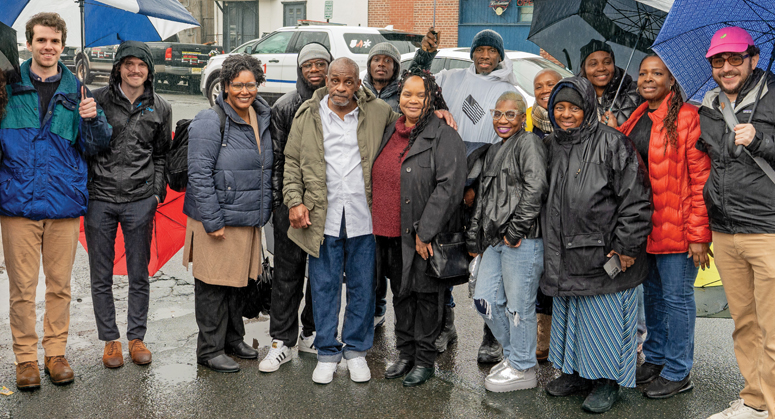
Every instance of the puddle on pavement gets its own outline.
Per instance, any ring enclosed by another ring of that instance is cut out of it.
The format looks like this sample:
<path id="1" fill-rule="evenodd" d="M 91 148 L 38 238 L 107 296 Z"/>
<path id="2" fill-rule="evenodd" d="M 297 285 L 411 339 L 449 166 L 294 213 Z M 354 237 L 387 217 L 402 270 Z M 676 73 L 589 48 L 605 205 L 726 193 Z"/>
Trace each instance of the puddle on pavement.
<path id="1" fill-rule="evenodd" d="M 172 364 L 170 365 L 165 365 L 154 369 L 153 374 L 157 380 L 162 381 L 166 384 L 176 384 L 195 381 L 197 377 L 197 369 L 196 365 L 180 364 Z"/>
<path id="2" fill-rule="evenodd" d="M 155 321 L 165 319 L 179 317 L 189 314 L 193 313 L 195 311 L 192 309 L 188 309 L 180 307 L 164 307 L 154 311 L 154 312 L 150 317 L 150 319 Z"/>

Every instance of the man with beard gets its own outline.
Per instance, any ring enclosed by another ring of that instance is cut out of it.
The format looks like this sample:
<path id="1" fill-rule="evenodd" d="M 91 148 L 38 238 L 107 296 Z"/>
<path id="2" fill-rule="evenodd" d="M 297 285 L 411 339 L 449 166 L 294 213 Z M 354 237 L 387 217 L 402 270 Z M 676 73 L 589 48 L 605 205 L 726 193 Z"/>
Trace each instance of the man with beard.
<path id="1" fill-rule="evenodd" d="M 273 187 L 273 227 L 275 248 L 274 269 L 271 304 L 270 333 L 273 339 L 269 352 L 259 365 L 259 370 L 263 372 L 273 372 L 278 370 L 281 364 L 291 360 L 291 348 L 299 342 L 298 350 L 302 352 L 317 353 L 314 346 L 315 328 L 312 309 L 312 299 L 309 281 L 304 292 L 305 270 L 307 253 L 288 238 L 289 220 L 289 208 L 284 205 L 282 196 L 285 159 L 284 150 L 296 111 L 307 100 L 311 98 L 315 90 L 325 85 L 328 66 L 332 60 L 332 56 L 326 47 L 318 43 L 309 43 L 302 48 L 298 55 L 298 63 L 296 89 L 285 94 L 276 101 L 272 109 L 270 126 L 273 143 L 273 151 L 274 157 L 272 179 Z M 303 295 L 305 299 L 305 306 L 301 314 L 302 332 L 297 336 L 299 325 L 299 306 Z"/>
<path id="2" fill-rule="evenodd" d="M 171 105 L 153 90 L 154 63 L 149 47 L 142 42 L 126 41 L 119 46 L 114 57 L 114 66 L 107 86 L 95 91 L 94 96 L 102 106 L 113 131 L 109 150 L 89 159 L 89 205 L 84 221 L 86 239 L 88 246 L 92 296 L 99 340 L 106 342 L 102 361 L 106 368 L 117 368 L 123 366 L 124 360 L 116 318 L 113 290 L 113 266 L 117 228 L 120 223 L 124 238 L 128 276 L 127 340 L 131 360 L 138 365 L 150 364 L 153 356 L 144 343 L 149 305 L 150 289 L 148 266 L 150 260 L 153 223 L 157 206 L 164 200 L 166 193 L 164 170 L 166 154 L 171 142 Z"/>
<path id="3" fill-rule="evenodd" d="M 505 57 L 502 37 L 493 30 L 485 29 L 475 35 L 471 43 L 470 54 L 473 64 L 468 68 L 463 68 L 444 70 L 435 75 L 437 83 L 442 89 L 442 93 L 452 115 L 459 125 L 458 132 L 466 145 L 467 156 L 471 159 L 475 150 L 484 145 L 491 144 L 501 140 L 493 133 L 491 120 L 488 116 L 489 111 L 504 92 L 509 91 L 517 92 L 515 87 L 516 81 L 511 60 Z M 411 65 L 428 70 L 436 54 L 439 36 L 431 27 L 422 42 L 422 48 L 418 49 Z M 438 352 L 444 352 L 449 344 L 458 339 L 454 323 L 454 302 L 450 290 L 444 315 L 444 327 L 436 342 Z M 498 363 L 502 357 L 502 348 L 485 323 L 483 339 L 478 352 L 478 363 Z M 474 179 L 467 179 L 464 201 L 468 209 L 473 206 L 475 194 Z"/>
<path id="4" fill-rule="evenodd" d="M 373 92 L 376 97 L 388 103 L 395 112 L 399 112 L 399 91 L 398 87 L 400 68 L 400 53 L 396 47 L 388 42 L 382 42 L 371 48 L 367 60 L 367 66 L 368 72 L 363 82 L 363 86 Z"/>
<path id="5" fill-rule="evenodd" d="M 708 419 L 736 418 L 763 418 L 775 416 L 775 306 L 771 303 L 775 297 L 775 209 L 772 199 L 775 194 L 775 175 L 770 177 L 775 159 L 775 115 L 775 75 L 755 68 L 760 58 L 759 51 L 749 33 L 739 27 L 725 27 L 716 32 L 706 55 L 712 68 L 712 76 L 719 86 L 706 94 L 700 112 L 701 135 L 696 148 L 707 153 L 711 160 L 711 173 L 704 187 L 704 196 L 713 237 L 715 260 L 724 288 L 735 327 L 733 339 L 736 358 L 745 383 L 738 400 L 731 402 L 729 408 Z M 762 92 L 752 123 L 748 123 L 758 92 Z M 735 147 L 743 145 L 744 152 L 735 157 Z"/>

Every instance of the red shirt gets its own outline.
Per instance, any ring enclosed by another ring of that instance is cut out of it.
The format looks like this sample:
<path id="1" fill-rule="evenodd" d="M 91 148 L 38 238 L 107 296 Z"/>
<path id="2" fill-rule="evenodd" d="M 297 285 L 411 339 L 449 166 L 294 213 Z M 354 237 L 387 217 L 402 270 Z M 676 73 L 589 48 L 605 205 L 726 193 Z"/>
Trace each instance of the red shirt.
<path id="1" fill-rule="evenodd" d="M 409 150 L 404 151 L 409 143 L 409 135 L 412 128 L 405 126 L 405 116 L 401 116 L 396 122 L 395 131 L 374 163 L 372 169 L 372 208 L 373 234 L 386 237 L 397 237 L 401 236 L 400 191 L 401 165 Z"/>

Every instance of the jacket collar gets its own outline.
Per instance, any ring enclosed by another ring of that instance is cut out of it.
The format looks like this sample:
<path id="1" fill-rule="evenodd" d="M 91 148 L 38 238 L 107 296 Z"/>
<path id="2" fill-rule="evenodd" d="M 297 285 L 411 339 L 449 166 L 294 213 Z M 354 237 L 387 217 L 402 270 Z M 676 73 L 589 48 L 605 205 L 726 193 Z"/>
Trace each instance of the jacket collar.
<path id="1" fill-rule="evenodd" d="M 383 98 L 392 96 L 398 93 L 398 88 L 399 82 L 398 78 L 395 74 L 393 78 L 379 93 L 379 97 Z M 373 86 L 371 75 L 367 73 L 362 83 L 364 87 L 372 92 L 376 97 L 378 94 L 376 90 Z M 400 69 L 395 73 L 397 74 Z"/>
<path id="2" fill-rule="evenodd" d="M 311 99 L 303 103 L 297 112 L 297 115 L 307 111 L 311 112 L 315 117 L 319 117 L 319 102 L 328 94 L 328 90 L 327 86 L 323 86 L 314 92 Z M 355 93 L 356 100 L 359 108 L 362 108 L 367 103 L 377 99 L 375 95 L 369 90 L 362 87 Z M 363 113 L 359 111 L 359 120 L 363 117 Z"/>
<path id="3" fill-rule="evenodd" d="M 60 62 L 57 64 L 59 68 L 58 70 L 61 75 L 61 79 L 55 95 L 60 94 L 70 95 L 73 100 L 78 100 L 74 95 L 77 95 L 77 81 L 71 72 Z M 35 90 L 32 82 L 31 63 L 32 59 L 31 58 L 20 65 L 21 81 L 11 86 L 12 94 L 16 94 Z"/>
<path id="4" fill-rule="evenodd" d="M 752 92 L 758 92 L 761 83 L 766 83 L 762 90 L 762 93 L 760 97 L 764 97 L 768 92 L 769 84 L 775 82 L 775 75 L 769 72 L 765 74 L 764 70 L 756 68 L 748 79 L 744 84 L 739 94 L 734 107 L 738 110 L 750 105 L 755 101 L 756 94 L 748 94 Z M 716 110 L 719 108 L 719 95 L 721 92 L 721 87 L 716 87 L 705 94 L 701 106 Z"/>
<path id="5" fill-rule="evenodd" d="M 268 122 L 271 110 L 271 109 L 267 102 L 261 96 L 257 95 L 252 105 L 258 117 L 260 130 L 263 131 L 264 127 L 268 126 Z M 238 124 L 246 124 L 244 121 L 236 112 L 225 100 L 222 92 L 216 99 L 216 104 L 222 108 L 227 116 L 234 122 Z M 266 120 L 267 125 L 263 124 Z"/>

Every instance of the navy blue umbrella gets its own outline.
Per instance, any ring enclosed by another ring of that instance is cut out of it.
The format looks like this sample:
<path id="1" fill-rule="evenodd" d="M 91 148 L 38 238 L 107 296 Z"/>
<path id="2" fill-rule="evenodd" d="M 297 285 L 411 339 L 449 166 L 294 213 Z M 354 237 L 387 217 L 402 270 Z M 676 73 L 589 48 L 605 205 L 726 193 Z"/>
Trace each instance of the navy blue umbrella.
<path id="1" fill-rule="evenodd" d="M 775 0 L 676 0 L 655 41 L 652 48 L 662 59 L 678 81 L 690 99 L 697 102 L 701 102 L 706 92 L 718 86 L 712 77 L 710 62 L 705 57 L 713 34 L 719 29 L 729 26 L 738 26 L 748 31 L 761 51 L 758 67 L 768 69 L 772 64 L 773 43 L 775 39 Z"/>

